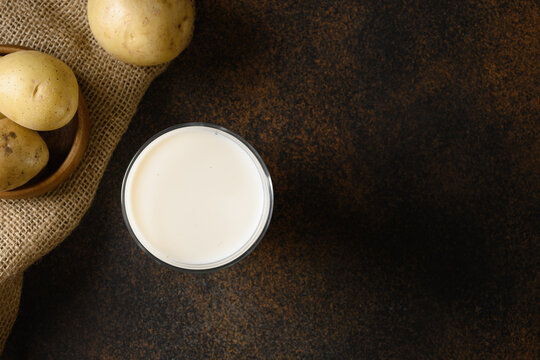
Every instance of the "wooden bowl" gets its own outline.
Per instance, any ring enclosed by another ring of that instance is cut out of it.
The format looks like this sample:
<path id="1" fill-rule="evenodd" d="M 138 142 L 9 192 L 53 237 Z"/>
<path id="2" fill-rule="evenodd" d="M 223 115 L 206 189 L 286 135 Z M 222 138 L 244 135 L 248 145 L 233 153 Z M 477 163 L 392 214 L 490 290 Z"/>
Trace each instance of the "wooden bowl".
<path id="1" fill-rule="evenodd" d="M 61 128 L 53 131 L 39 132 L 47 144 L 49 151 L 49 161 L 43 170 L 35 177 L 25 184 L 18 188 L 8 191 L 0 191 L 0 199 L 19 199 L 33 197 L 41 195 L 55 188 L 68 178 L 74 171 L 81 161 L 88 143 L 90 127 L 90 121 L 86 104 L 79 88 L 79 102 L 77 112 L 74 117 L 68 124 Z M 30 50 L 30 49 L 18 46 L 8 45 L 0 45 L 0 56 L 22 50 Z"/>

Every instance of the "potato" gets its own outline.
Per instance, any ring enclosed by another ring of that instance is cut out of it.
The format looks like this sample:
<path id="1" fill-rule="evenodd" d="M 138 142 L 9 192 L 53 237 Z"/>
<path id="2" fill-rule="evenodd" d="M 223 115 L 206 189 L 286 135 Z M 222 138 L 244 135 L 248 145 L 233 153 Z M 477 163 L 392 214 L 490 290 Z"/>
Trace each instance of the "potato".
<path id="1" fill-rule="evenodd" d="M 154 65 L 170 61 L 180 54 L 190 42 L 193 32 L 195 11 L 193 1 L 187 0 L 89 0 L 87 8 L 89 24 L 92 32 L 98 43 L 110 54 L 124 62 L 142 66 Z"/>
<path id="2" fill-rule="evenodd" d="M 37 132 L 23 127 L 11 121 L 7 117 L 0 120 L 0 191 L 10 190 L 18 187 L 24 184 L 39 173 L 47 164 L 49 157 L 49 152 L 46 144 Z"/>
<path id="3" fill-rule="evenodd" d="M 73 72 L 66 64 L 52 56 L 36 51 L 19 51 L 0 57 L 0 111 L 8 118 L 22 126 L 35 130 L 43 131 L 54 130 L 63 126 L 71 120 L 77 110 L 79 93 L 77 81 Z"/>

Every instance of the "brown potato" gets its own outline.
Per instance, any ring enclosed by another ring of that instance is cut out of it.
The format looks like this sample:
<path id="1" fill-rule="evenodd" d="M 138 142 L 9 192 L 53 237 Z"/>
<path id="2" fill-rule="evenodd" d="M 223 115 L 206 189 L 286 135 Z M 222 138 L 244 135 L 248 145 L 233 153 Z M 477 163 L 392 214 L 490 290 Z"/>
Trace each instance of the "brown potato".
<path id="1" fill-rule="evenodd" d="M 36 51 L 26 50 L 16 52 L 0 57 L 0 112 L 13 121 L 24 127 L 39 131 L 48 131 L 57 129 L 67 124 L 73 117 L 77 110 L 79 93 L 77 80 L 72 70 L 64 63 L 53 56 Z"/>
<path id="2" fill-rule="evenodd" d="M 39 173 L 47 164 L 49 157 L 49 152 L 46 143 L 36 131 L 25 128 L 6 118 L 0 120 L 0 191 L 12 190 L 24 184 Z"/>
<path id="3" fill-rule="evenodd" d="M 98 43 L 109 53 L 124 62 L 142 66 L 154 65 L 170 61 L 181 53 L 187 46 L 192 38 L 195 13 L 193 0 L 88 0 L 87 10 L 90 29 Z"/>

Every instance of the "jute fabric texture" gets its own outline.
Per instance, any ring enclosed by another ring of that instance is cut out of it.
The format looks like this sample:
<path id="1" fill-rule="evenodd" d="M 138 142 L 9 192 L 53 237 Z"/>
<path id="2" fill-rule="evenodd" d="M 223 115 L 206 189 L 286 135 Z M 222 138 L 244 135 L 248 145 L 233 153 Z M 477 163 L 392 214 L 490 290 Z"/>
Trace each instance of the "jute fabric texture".
<path id="1" fill-rule="evenodd" d="M 81 164 L 73 175 L 63 184 L 53 191 L 40 197 L 23 200 L 0 200 L 0 354 L 17 315 L 22 284 L 22 274 L 31 264 L 49 252 L 67 237 L 78 224 L 90 205 L 108 162 L 121 136 L 125 132 L 141 98 L 152 80 L 165 69 L 166 65 L 151 67 L 139 67 L 125 64 L 113 58 L 101 49 L 90 32 L 86 14 L 86 0 L 0 0 L 0 43 L 26 46 L 55 56 L 70 66 L 75 73 L 87 103 L 92 124 L 89 144 Z"/>

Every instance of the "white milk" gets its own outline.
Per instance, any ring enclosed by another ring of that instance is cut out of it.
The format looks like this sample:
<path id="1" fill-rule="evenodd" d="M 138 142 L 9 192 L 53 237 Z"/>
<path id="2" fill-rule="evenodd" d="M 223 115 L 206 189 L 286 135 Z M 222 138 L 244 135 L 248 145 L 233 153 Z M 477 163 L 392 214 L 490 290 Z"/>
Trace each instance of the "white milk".
<path id="1" fill-rule="evenodd" d="M 159 259 L 171 265 L 186 269 L 201 270 L 222 266 L 241 256 L 255 243 L 264 231 L 271 213 L 272 201 L 272 192 L 270 178 L 253 152 L 237 138 L 221 130 L 199 124 L 174 129 L 158 137 L 142 150 L 129 170 L 125 181 L 124 196 L 125 216 L 135 236 L 142 246 Z"/>

